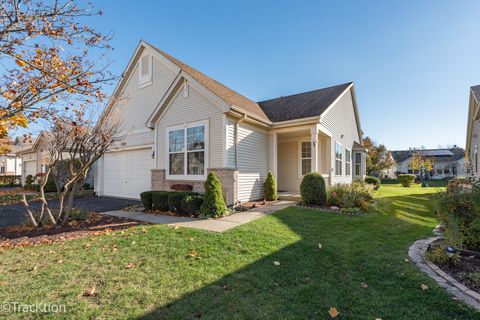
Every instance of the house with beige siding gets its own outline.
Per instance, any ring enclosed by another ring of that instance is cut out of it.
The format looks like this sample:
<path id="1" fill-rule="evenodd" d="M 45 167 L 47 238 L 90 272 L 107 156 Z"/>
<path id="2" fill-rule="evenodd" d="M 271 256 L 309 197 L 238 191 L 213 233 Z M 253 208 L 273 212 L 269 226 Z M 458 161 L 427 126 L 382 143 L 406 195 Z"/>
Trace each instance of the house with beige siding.
<path id="1" fill-rule="evenodd" d="M 479 154 L 480 138 L 480 85 L 470 87 L 469 94 L 468 118 L 467 123 L 466 146 L 466 154 L 468 157 L 467 161 L 468 165 L 468 169 L 469 173 L 476 176 L 480 176 Z"/>
<path id="2" fill-rule="evenodd" d="M 121 120 L 120 140 L 97 163 L 95 179 L 95 190 L 99 195 L 138 199 L 141 192 L 149 190 L 170 190 L 180 188 L 203 192 L 203 185 L 209 172 L 214 172 L 220 180 L 226 201 L 230 205 L 250 200 L 263 199 L 263 183 L 269 170 L 276 176 L 279 192 L 298 192 L 303 175 L 309 172 L 318 172 L 322 174 L 328 186 L 339 183 L 348 183 L 365 176 L 365 158 L 360 121 L 353 82 L 294 95 L 256 102 L 236 92 L 148 43 L 141 41 L 128 64 L 100 121 L 106 121 L 110 117 Z"/>

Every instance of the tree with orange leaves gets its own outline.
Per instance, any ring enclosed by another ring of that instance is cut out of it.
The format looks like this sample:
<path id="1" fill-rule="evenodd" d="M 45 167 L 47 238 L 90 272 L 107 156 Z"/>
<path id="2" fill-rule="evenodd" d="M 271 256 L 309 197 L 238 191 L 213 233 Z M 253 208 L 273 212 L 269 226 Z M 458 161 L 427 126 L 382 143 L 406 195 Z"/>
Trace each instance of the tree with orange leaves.
<path id="1" fill-rule="evenodd" d="M 109 62 L 103 59 L 110 48 L 109 43 L 110 37 L 80 23 L 82 17 L 101 15 L 101 11 L 95 10 L 91 2 L 81 6 L 75 0 L 0 0 L 0 57 L 3 69 L 0 85 L 0 139 L 5 138 L 11 128 L 27 127 L 30 121 L 34 121 L 39 118 L 48 119 L 54 111 L 60 108 L 67 110 L 75 106 L 99 105 L 105 97 L 102 86 L 115 79 L 107 70 Z M 3 143 L 3 148 L 7 148 Z"/>

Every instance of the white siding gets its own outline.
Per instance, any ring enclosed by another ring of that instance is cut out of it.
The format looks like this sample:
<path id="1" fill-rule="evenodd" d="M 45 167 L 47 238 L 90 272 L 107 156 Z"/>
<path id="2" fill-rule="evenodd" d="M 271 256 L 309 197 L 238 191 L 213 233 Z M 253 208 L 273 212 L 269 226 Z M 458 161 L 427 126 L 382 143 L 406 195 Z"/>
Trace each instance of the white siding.
<path id="1" fill-rule="evenodd" d="M 226 138 L 226 151 L 227 167 L 231 168 L 235 168 L 236 166 L 236 153 L 235 144 L 236 140 L 235 129 L 235 124 L 234 120 L 230 119 L 227 119 Z"/>
<path id="2" fill-rule="evenodd" d="M 241 201 L 255 200 L 263 198 L 263 184 L 267 174 L 268 150 L 268 135 L 260 129 L 244 124 L 240 124 L 238 133 L 239 141 L 237 148 L 238 152 L 238 199 Z"/>
<path id="3" fill-rule="evenodd" d="M 480 123 L 478 120 L 474 120 L 473 125 L 472 132 L 472 136 L 470 150 L 470 154 L 472 173 L 477 176 L 479 176 L 480 174 L 480 142 L 478 136 L 479 138 L 480 130 Z M 475 166 L 476 162 L 474 158 L 475 154 L 475 146 L 477 146 L 477 166 Z"/>
<path id="4" fill-rule="evenodd" d="M 354 110 L 354 107 L 351 92 L 351 90 L 343 95 L 337 103 L 322 118 L 322 124 L 332 133 L 331 142 L 331 162 L 332 166 L 331 177 L 331 184 L 344 183 L 352 183 L 352 175 L 346 176 L 345 173 L 345 147 L 352 150 L 354 141 L 360 142 L 361 137 L 359 137 L 358 132 Z M 343 162 L 342 175 L 335 175 L 335 145 L 336 141 L 343 145 Z"/>
<path id="5" fill-rule="evenodd" d="M 175 78 L 176 74 L 157 59 L 153 57 L 153 80 L 152 84 L 142 88 L 139 86 L 138 63 L 135 67 L 122 93 L 123 99 L 119 101 L 115 107 L 116 112 L 120 113 L 120 118 L 122 129 L 121 131 L 127 135 L 124 141 L 128 147 L 133 146 L 149 144 L 153 144 L 154 135 L 152 130 L 146 128 L 146 121 L 157 106 Z"/>
<path id="6" fill-rule="evenodd" d="M 225 151 L 223 136 L 225 132 L 223 120 L 225 116 L 220 109 L 198 91 L 190 85 L 188 98 L 181 94 L 182 90 L 179 91 L 169 107 L 165 112 L 163 116 L 157 124 L 157 165 L 159 169 L 167 169 L 166 140 L 165 132 L 167 127 L 204 120 L 208 121 L 209 130 L 208 145 L 209 152 L 208 163 L 207 162 L 205 168 L 220 168 L 224 167 L 222 162 Z"/>

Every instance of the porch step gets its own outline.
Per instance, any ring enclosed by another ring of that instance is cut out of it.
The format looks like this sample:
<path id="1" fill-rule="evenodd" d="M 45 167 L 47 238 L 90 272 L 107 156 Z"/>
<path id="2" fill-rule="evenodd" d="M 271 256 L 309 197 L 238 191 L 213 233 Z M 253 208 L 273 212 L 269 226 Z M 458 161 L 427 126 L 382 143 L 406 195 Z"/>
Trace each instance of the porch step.
<path id="1" fill-rule="evenodd" d="M 278 200 L 296 201 L 301 201 L 301 197 L 300 194 L 288 192 L 278 192 Z"/>

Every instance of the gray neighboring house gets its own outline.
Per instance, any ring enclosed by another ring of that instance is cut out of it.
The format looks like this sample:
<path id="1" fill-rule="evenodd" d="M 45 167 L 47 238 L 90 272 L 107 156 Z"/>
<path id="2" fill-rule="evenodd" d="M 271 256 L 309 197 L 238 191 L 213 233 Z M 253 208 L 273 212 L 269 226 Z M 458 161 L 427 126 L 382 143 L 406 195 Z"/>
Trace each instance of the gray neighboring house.
<path id="1" fill-rule="evenodd" d="M 479 155 L 479 150 L 478 150 L 480 143 L 479 137 L 480 131 L 480 85 L 470 87 L 469 97 L 468 116 L 467 124 L 466 145 L 466 153 L 468 157 L 469 168 L 469 173 L 476 176 L 480 176 Z"/>
<path id="2" fill-rule="evenodd" d="M 354 86 L 352 82 L 321 89 L 259 102 L 253 101 L 144 41 L 140 41 L 127 66 L 102 116 L 102 120 L 120 119 L 122 141 L 110 148 L 98 162 L 95 178 L 96 194 L 126 198 L 139 198 L 141 192 L 151 190 L 171 190 L 179 185 L 201 192 L 208 173 L 213 171 L 220 180 L 227 205 L 263 198 L 263 183 L 269 170 L 277 177 L 278 190 L 288 192 L 298 192 L 302 177 L 308 172 L 317 172 L 323 175 L 328 186 L 339 183 L 348 183 L 365 175 L 365 153 Z"/>
<path id="3" fill-rule="evenodd" d="M 423 156 L 429 158 L 433 161 L 433 169 L 428 174 L 430 179 L 441 179 L 459 176 L 465 176 L 467 173 L 467 168 L 465 158 L 465 150 L 456 146 L 452 148 L 438 149 L 428 149 L 414 150 L 416 149 L 391 151 L 392 156 L 395 162 L 395 166 L 388 170 L 383 170 L 383 176 L 390 178 L 396 178 L 398 173 L 408 173 L 419 174 L 419 172 L 411 170 L 409 166 L 411 159 L 415 153 L 419 153 Z"/>

